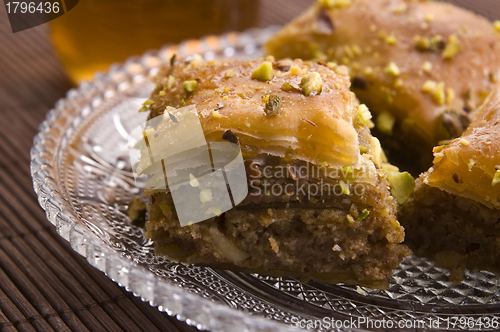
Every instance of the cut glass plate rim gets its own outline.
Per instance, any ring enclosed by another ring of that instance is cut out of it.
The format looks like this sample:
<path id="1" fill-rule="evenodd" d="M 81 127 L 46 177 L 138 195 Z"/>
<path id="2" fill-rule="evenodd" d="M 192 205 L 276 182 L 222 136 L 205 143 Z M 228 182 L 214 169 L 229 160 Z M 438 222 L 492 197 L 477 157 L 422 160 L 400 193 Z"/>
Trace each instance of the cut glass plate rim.
<path id="1" fill-rule="evenodd" d="M 184 57 L 197 53 L 202 54 L 207 61 L 219 57 L 245 56 L 254 57 L 260 55 L 260 49 L 265 41 L 277 31 L 280 27 L 270 27 L 265 29 L 254 29 L 239 33 L 229 33 L 219 36 L 210 36 L 197 40 L 189 40 L 177 45 L 167 45 L 158 51 L 150 51 L 139 57 L 132 57 L 122 64 L 114 64 L 106 73 L 97 73 L 92 81 L 82 83 L 76 88 L 69 91 L 66 97 L 58 101 L 40 126 L 40 130 L 34 140 L 34 145 L 31 151 L 31 171 L 34 187 L 40 205 L 46 212 L 47 218 L 55 227 L 60 236 L 67 240 L 75 251 L 85 257 L 90 264 L 103 272 L 111 279 L 137 296 L 171 315 L 198 328 L 210 330 L 261 331 L 296 331 L 297 329 L 283 323 L 284 319 L 268 319 L 263 317 L 263 313 L 252 315 L 245 311 L 211 301 L 198 294 L 194 294 L 172 282 L 156 275 L 142 265 L 127 258 L 96 235 L 106 236 L 106 231 L 98 228 L 78 217 L 71 205 L 61 179 L 61 145 L 78 128 L 81 121 L 92 114 L 93 107 L 97 108 L 110 96 L 118 92 L 127 91 L 133 84 L 145 82 L 163 65 L 168 65 L 173 54 Z M 490 308 L 494 307 L 493 313 L 498 316 L 500 309 L 498 301 Z M 221 274 L 225 281 L 231 282 L 231 272 Z M 480 313 L 489 305 L 477 305 L 474 310 Z M 372 306 L 384 309 L 383 301 Z M 385 311 L 384 318 L 398 313 Z M 279 313 L 281 308 L 279 304 L 272 303 Z M 436 317 L 430 310 L 425 317 Z M 454 307 L 450 306 L 450 315 L 454 312 Z M 409 310 L 410 315 L 416 312 Z"/>

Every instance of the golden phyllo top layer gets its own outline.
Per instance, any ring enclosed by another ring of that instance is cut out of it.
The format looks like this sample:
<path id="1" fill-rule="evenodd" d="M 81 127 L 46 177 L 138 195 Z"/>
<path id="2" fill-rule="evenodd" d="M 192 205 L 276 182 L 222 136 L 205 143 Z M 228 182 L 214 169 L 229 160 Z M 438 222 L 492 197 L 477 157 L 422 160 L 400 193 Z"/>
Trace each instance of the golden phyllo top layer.
<path id="1" fill-rule="evenodd" d="M 436 187 L 457 195 L 475 200 L 489 207 L 500 209 L 500 86 L 497 86 L 481 108 L 478 116 L 460 138 L 453 140 L 447 145 L 434 148 L 434 166 L 424 176 L 424 181 L 431 186 Z"/>
<path id="2" fill-rule="evenodd" d="M 271 58 L 251 61 L 247 60 L 231 59 L 216 61 L 204 61 L 199 56 L 190 61 L 172 61 L 173 65 L 162 69 L 153 80 L 157 86 L 150 100 L 146 102 L 143 111 L 151 110 L 153 117 L 173 109 L 195 104 L 207 141 L 238 140 L 244 155 L 249 157 L 261 153 L 266 153 L 286 158 L 303 160 L 315 164 L 341 166 L 355 166 L 360 164 L 360 146 L 357 132 L 354 126 L 355 122 L 369 121 L 369 110 L 360 109 L 354 96 L 349 90 L 350 84 L 346 68 L 324 63 L 285 60 L 277 61 Z"/>
<path id="3" fill-rule="evenodd" d="M 361 101 L 369 106 L 374 113 L 390 112 L 395 119 L 397 127 L 418 137 L 429 148 L 441 140 L 458 137 L 469 123 L 469 114 L 479 107 L 500 77 L 500 32 L 491 22 L 468 11 L 442 2 L 401 0 L 321 0 L 306 12 L 286 26 L 266 44 L 267 52 L 276 57 L 296 57 L 304 59 L 317 59 L 333 61 L 348 66 L 353 82 L 353 90 Z"/>

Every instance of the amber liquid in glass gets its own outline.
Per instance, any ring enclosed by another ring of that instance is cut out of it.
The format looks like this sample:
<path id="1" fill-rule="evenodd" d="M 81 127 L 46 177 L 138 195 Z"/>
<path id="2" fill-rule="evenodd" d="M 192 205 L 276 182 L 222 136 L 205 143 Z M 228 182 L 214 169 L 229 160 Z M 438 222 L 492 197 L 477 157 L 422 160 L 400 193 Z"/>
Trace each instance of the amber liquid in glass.
<path id="1" fill-rule="evenodd" d="M 129 56 L 141 54 L 149 49 L 157 49 L 167 43 L 176 43 L 189 38 L 197 38 L 209 34 L 217 34 L 233 30 L 242 30 L 258 25 L 259 0 L 135 0 L 131 1 L 107 0 L 81 0 L 75 8 L 51 22 L 52 41 L 71 79 L 76 83 L 91 78 L 96 71 L 106 70 L 110 64 L 123 61 Z"/>

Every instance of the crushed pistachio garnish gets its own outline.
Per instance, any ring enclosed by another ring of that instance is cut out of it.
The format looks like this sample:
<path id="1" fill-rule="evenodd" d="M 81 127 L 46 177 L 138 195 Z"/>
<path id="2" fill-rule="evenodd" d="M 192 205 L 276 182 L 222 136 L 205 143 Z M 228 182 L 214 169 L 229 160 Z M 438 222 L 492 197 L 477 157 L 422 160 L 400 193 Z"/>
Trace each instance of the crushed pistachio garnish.
<path id="1" fill-rule="evenodd" d="M 443 40 L 443 37 L 439 35 L 434 35 L 430 40 L 431 45 L 430 46 L 433 51 L 437 51 L 442 50 L 444 49 L 446 45 Z"/>
<path id="2" fill-rule="evenodd" d="M 176 57 L 176 54 L 172 54 L 174 55 L 170 58 L 170 66 L 174 66 Z"/>
<path id="3" fill-rule="evenodd" d="M 461 145 L 465 146 L 466 147 L 470 146 L 470 142 L 467 139 L 461 138 L 459 141 Z"/>
<path id="4" fill-rule="evenodd" d="M 271 55 L 268 55 L 266 58 L 266 60 L 270 62 L 274 62 L 275 61 L 275 57 Z"/>
<path id="5" fill-rule="evenodd" d="M 342 8 L 349 7 L 351 4 L 351 0 L 318 0 L 318 3 L 322 5 L 323 7 L 327 9 L 338 8 Z"/>
<path id="6" fill-rule="evenodd" d="M 268 61 L 264 62 L 252 72 L 252 78 L 263 82 L 272 80 L 274 78 L 274 74 L 272 64 L 272 63 Z"/>
<path id="7" fill-rule="evenodd" d="M 448 60 L 452 59 L 461 49 L 462 47 L 461 43 L 455 35 L 451 35 L 449 38 L 445 48 L 443 51 L 442 55 L 443 59 Z"/>
<path id="8" fill-rule="evenodd" d="M 353 215 L 347 214 L 346 218 L 349 223 L 351 223 L 351 224 L 355 222 L 354 218 L 351 216 Z"/>
<path id="9" fill-rule="evenodd" d="M 194 91 L 195 91 L 198 86 L 198 82 L 195 80 L 188 80 L 183 82 L 183 88 L 186 92 L 190 93 Z"/>
<path id="10" fill-rule="evenodd" d="M 427 61 L 425 61 L 422 67 L 422 70 L 426 73 L 431 73 L 432 69 L 432 67 L 433 67 L 431 62 Z"/>
<path id="11" fill-rule="evenodd" d="M 368 108 L 365 104 L 357 105 L 357 109 L 355 119 L 355 123 L 359 124 L 360 125 L 368 125 L 369 128 L 373 128 L 374 124 L 371 120 L 372 119 L 372 115 Z"/>
<path id="12" fill-rule="evenodd" d="M 150 99 L 148 99 L 141 105 L 146 106 L 148 106 L 154 104 L 154 100 Z"/>
<path id="13" fill-rule="evenodd" d="M 396 45 L 397 43 L 397 39 L 394 34 L 392 34 L 390 35 L 385 37 L 384 41 L 388 44 L 391 45 Z"/>
<path id="14" fill-rule="evenodd" d="M 400 173 L 398 172 L 393 172 L 388 175 L 388 181 L 392 184 L 391 193 L 393 197 L 395 197 L 399 204 L 405 203 L 408 197 L 413 191 L 415 187 L 415 181 L 413 177 L 407 172 Z"/>
<path id="15" fill-rule="evenodd" d="M 404 81 L 400 78 L 399 78 L 395 81 L 393 86 L 396 88 L 400 88 L 404 86 Z"/>
<path id="16" fill-rule="evenodd" d="M 264 109 L 267 116 L 272 117 L 270 116 L 274 116 L 278 114 L 281 108 L 282 104 L 282 98 L 276 95 L 270 95 Z"/>
<path id="17" fill-rule="evenodd" d="M 362 54 L 362 50 L 360 46 L 355 44 L 351 46 L 351 48 L 355 56 L 360 56 Z"/>
<path id="18" fill-rule="evenodd" d="M 166 94 L 166 92 L 162 90 L 163 91 L 159 91 L 159 96 L 165 96 Z"/>
<path id="19" fill-rule="evenodd" d="M 380 89 L 380 90 L 384 95 L 387 101 L 388 102 L 392 104 L 394 100 L 390 90 L 385 86 L 381 86 Z"/>
<path id="20" fill-rule="evenodd" d="M 337 66 L 338 65 L 334 62 L 327 62 L 327 66 L 331 69 L 335 69 Z"/>
<path id="21" fill-rule="evenodd" d="M 414 126 L 415 122 L 413 119 L 408 117 L 409 118 L 404 119 L 401 125 L 401 130 L 405 133 L 409 132 L 412 128 Z"/>
<path id="22" fill-rule="evenodd" d="M 436 87 L 432 93 L 432 95 L 434 102 L 438 105 L 444 105 L 446 100 L 445 89 L 445 83 L 443 82 L 439 82 Z"/>
<path id="23" fill-rule="evenodd" d="M 377 120 L 377 128 L 383 133 L 388 135 L 392 135 L 393 131 L 393 128 L 396 121 L 395 117 L 390 113 L 386 111 L 385 111 L 378 115 Z"/>
<path id="24" fill-rule="evenodd" d="M 474 167 L 476 163 L 473 159 L 469 159 L 468 167 L 469 171 L 471 171 L 473 167 Z"/>
<path id="25" fill-rule="evenodd" d="M 425 93 L 429 93 L 435 90 L 437 86 L 437 84 L 436 82 L 431 80 L 427 80 L 423 85 L 421 89 L 421 91 Z"/>
<path id="26" fill-rule="evenodd" d="M 350 58 L 354 58 L 355 56 L 354 52 L 350 46 L 349 45 L 345 45 L 344 47 L 344 51 L 346 55 Z"/>
<path id="27" fill-rule="evenodd" d="M 309 72 L 311 73 L 307 74 L 302 78 L 300 86 L 301 86 L 303 94 L 308 97 L 311 93 L 319 94 L 322 90 L 322 79 L 320 74 L 316 72 Z"/>
<path id="28" fill-rule="evenodd" d="M 489 75 L 490 82 L 495 83 L 499 82 L 498 81 L 498 78 L 496 73 L 494 72 L 490 72 Z"/>
<path id="29" fill-rule="evenodd" d="M 145 106 L 142 106 L 139 110 L 138 112 L 141 112 L 139 113 L 143 112 L 147 112 L 148 110 L 149 109 Z"/>
<path id="30" fill-rule="evenodd" d="M 427 14 L 424 16 L 424 20 L 427 22 L 432 22 L 434 19 L 434 15 L 432 14 Z"/>
<path id="31" fill-rule="evenodd" d="M 342 180 L 340 180 L 339 183 L 341 189 L 343 194 L 346 195 L 350 195 L 350 190 L 347 184 Z"/>
<path id="32" fill-rule="evenodd" d="M 248 99 L 246 95 L 243 93 L 237 93 L 237 96 L 243 99 Z"/>
<path id="33" fill-rule="evenodd" d="M 364 74 L 368 77 L 372 76 L 373 74 L 373 69 L 370 67 L 366 67 L 364 70 Z"/>
<path id="34" fill-rule="evenodd" d="M 288 92 L 292 90 L 293 88 L 289 82 L 284 82 L 281 88 L 282 91 Z"/>
<path id="35" fill-rule="evenodd" d="M 359 148 L 361 154 L 365 154 L 369 152 L 369 148 L 366 146 L 360 145 Z"/>
<path id="36" fill-rule="evenodd" d="M 217 110 L 212 110 L 212 114 L 211 112 L 213 118 L 217 119 L 221 119 L 222 117 L 219 111 Z"/>
<path id="37" fill-rule="evenodd" d="M 297 75 L 299 73 L 300 69 L 299 67 L 295 66 L 291 66 L 290 70 L 292 75 Z"/>
<path id="38" fill-rule="evenodd" d="M 400 14 L 404 13 L 407 9 L 407 4 L 403 2 L 401 2 L 391 11 L 396 14 Z"/>
<path id="39" fill-rule="evenodd" d="M 169 90 L 174 86 L 175 82 L 175 77 L 171 75 L 170 74 L 167 80 L 167 89 Z"/>
<path id="40" fill-rule="evenodd" d="M 389 75 L 394 77 L 398 77 L 401 73 L 400 69 L 398 67 L 395 63 L 391 61 L 387 66 L 385 69 L 385 73 Z"/>
<path id="41" fill-rule="evenodd" d="M 499 33 L 500 31 L 500 20 L 495 20 L 493 24 L 495 28 Z"/>
<path id="42" fill-rule="evenodd" d="M 359 216 L 358 216 L 357 220 L 360 221 L 365 219 L 369 216 L 370 212 L 369 210 L 365 209 L 363 209 L 363 210 Z"/>
<path id="43" fill-rule="evenodd" d="M 455 96 L 455 92 L 453 88 L 447 88 L 446 91 L 446 103 L 449 104 L 454 100 Z"/>
<path id="44" fill-rule="evenodd" d="M 500 183 L 500 169 L 497 169 L 494 175 L 492 182 L 492 186 L 495 186 Z"/>
<path id="45" fill-rule="evenodd" d="M 225 78 L 231 78 L 235 76 L 235 72 L 234 69 L 228 69 L 230 70 L 226 71 L 225 76 Z"/>
<path id="46" fill-rule="evenodd" d="M 428 50 L 431 46 L 431 42 L 430 42 L 429 38 L 418 35 L 417 35 L 413 37 L 413 44 L 416 49 L 420 51 L 424 51 Z"/>

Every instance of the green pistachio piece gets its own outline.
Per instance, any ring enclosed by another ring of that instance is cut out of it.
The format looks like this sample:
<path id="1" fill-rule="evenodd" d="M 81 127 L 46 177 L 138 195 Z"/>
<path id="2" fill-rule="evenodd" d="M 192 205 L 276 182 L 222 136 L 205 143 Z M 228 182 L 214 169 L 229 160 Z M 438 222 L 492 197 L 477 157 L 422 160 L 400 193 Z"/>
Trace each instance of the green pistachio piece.
<path id="1" fill-rule="evenodd" d="M 281 108 L 282 104 L 282 98 L 276 95 L 271 95 L 270 94 L 269 99 L 266 103 L 264 108 L 266 115 L 270 117 L 278 114 Z"/>
<path id="2" fill-rule="evenodd" d="M 495 186 L 499 184 L 500 182 L 500 170 L 497 170 L 494 175 L 492 182 L 492 186 Z"/>
<path id="3" fill-rule="evenodd" d="M 408 197 L 413 191 L 415 187 L 415 181 L 413 177 L 407 172 L 399 173 L 401 172 L 391 172 L 388 176 L 388 181 L 392 184 L 391 193 L 393 197 L 395 197 L 399 204 L 405 203 Z"/>
<path id="4" fill-rule="evenodd" d="M 267 62 L 264 62 L 252 72 L 252 78 L 263 82 L 272 80 L 274 78 L 274 74 L 273 69 L 271 62 L 265 61 Z"/>
<path id="5" fill-rule="evenodd" d="M 462 46 L 460 42 L 456 36 L 452 34 L 449 38 L 445 48 L 443 51 L 442 56 L 445 60 L 449 60 L 453 58 L 455 55 L 459 53 L 462 48 Z"/>
<path id="6" fill-rule="evenodd" d="M 377 128 L 383 133 L 387 135 L 392 135 L 393 131 L 393 128 L 396 120 L 394 116 L 391 113 L 387 112 L 382 112 L 377 118 Z"/>
<path id="7" fill-rule="evenodd" d="M 198 82 L 195 80 L 188 80 L 183 83 L 183 87 L 186 92 L 190 93 L 194 91 L 195 91 L 198 86 Z"/>
<path id="8" fill-rule="evenodd" d="M 305 96 L 309 96 L 311 93 L 316 92 L 316 95 L 317 94 L 321 93 L 322 89 L 322 79 L 320 74 L 316 72 L 311 72 L 303 76 L 303 77 L 300 85 L 302 89 L 302 91 Z"/>
<path id="9" fill-rule="evenodd" d="M 359 216 L 358 216 L 357 220 L 360 221 L 365 219 L 369 216 L 370 212 L 370 211 L 366 209 L 365 208 Z"/>
<path id="10" fill-rule="evenodd" d="M 400 69 L 399 68 L 395 63 L 391 61 L 386 67 L 385 69 L 385 73 L 393 77 L 398 77 L 401 73 Z"/>

